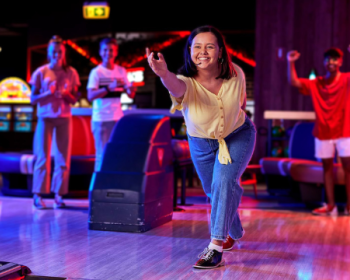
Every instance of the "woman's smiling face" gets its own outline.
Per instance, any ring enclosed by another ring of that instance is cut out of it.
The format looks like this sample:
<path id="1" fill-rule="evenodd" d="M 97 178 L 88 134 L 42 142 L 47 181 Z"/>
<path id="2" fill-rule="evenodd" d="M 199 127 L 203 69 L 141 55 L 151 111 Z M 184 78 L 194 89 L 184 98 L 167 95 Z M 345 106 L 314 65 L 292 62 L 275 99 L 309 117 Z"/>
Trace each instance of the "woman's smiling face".
<path id="1" fill-rule="evenodd" d="M 49 61 L 53 64 L 61 65 L 63 60 L 65 56 L 65 48 L 63 44 L 59 43 L 50 43 L 49 47 L 48 48 L 48 55 Z"/>
<path id="2" fill-rule="evenodd" d="M 211 68 L 218 65 L 218 59 L 221 58 L 222 53 L 222 49 L 220 49 L 215 35 L 210 32 L 203 32 L 205 33 L 200 33 L 194 37 L 190 48 L 191 50 L 191 58 L 194 63 L 197 67 L 197 69 L 204 69 Z"/>

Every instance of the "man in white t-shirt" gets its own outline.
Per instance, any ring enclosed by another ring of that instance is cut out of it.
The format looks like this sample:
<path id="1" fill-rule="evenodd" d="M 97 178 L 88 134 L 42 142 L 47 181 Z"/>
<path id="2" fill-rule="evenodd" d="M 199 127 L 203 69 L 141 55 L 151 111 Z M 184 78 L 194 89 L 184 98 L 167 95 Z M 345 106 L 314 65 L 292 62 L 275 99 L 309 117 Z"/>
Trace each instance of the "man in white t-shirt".
<path id="1" fill-rule="evenodd" d="M 102 63 L 93 69 L 91 70 L 87 84 L 88 98 L 93 103 L 92 118 L 92 131 L 94 136 L 96 152 L 95 167 L 95 171 L 99 171 L 100 169 L 102 158 L 104 148 L 117 121 L 123 116 L 123 112 L 121 108 L 120 95 L 122 92 L 126 92 L 130 98 L 134 98 L 135 90 L 127 78 L 127 72 L 125 68 L 115 64 L 115 60 L 118 54 L 118 46 L 117 41 L 113 38 L 105 38 L 100 43 L 100 49 L 99 53 L 102 59 Z"/>

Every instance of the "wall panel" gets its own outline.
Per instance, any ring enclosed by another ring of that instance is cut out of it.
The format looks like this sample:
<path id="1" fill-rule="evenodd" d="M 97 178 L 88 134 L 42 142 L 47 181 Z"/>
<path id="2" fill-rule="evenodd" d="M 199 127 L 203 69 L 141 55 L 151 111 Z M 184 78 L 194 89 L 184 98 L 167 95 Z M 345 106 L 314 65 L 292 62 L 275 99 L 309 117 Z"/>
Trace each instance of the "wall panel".
<path id="1" fill-rule="evenodd" d="M 301 56 L 296 65 L 297 72 L 300 77 L 307 77 L 313 67 L 320 76 L 325 73 L 323 66 L 323 51 L 332 46 L 338 47 L 344 51 L 344 63 L 341 69 L 344 72 L 350 71 L 350 55 L 347 50 L 350 40 L 350 20 L 348 14 L 350 10 L 350 0 L 256 0 L 256 39 L 255 52 L 257 65 L 255 69 L 254 93 L 255 97 L 255 121 L 257 128 L 267 128 L 267 121 L 263 119 L 264 110 L 293 110 L 308 111 L 313 110 L 311 98 L 303 96 L 296 89 L 291 87 L 287 81 L 287 63 L 285 56 L 287 51 L 294 49 L 300 52 Z M 254 163 L 266 154 L 266 136 L 258 134 L 256 148 L 253 158 Z M 280 47 L 284 50 L 284 56 L 282 60 L 277 59 L 277 51 Z M 294 124 L 290 122 L 286 126 Z"/>

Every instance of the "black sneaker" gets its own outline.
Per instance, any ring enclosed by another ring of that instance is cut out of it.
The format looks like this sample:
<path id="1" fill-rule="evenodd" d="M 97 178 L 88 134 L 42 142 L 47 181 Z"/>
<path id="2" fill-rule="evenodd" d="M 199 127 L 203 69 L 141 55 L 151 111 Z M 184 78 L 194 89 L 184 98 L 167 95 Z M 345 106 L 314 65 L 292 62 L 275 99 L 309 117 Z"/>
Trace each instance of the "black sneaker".
<path id="1" fill-rule="evenodd" d="M 38 197 L 34 197 L 33 202 L 33 207 L 36 209 L 42 210 L 43 209 L 47 209 L 46 205 L 43 201 L 41 197 L 37 196 Z"/>
<path id="2" fill-rule="evenodd" d="M 65 208 L 66 206 L 66 205 L 63 201 L 62 197 L 60 196 L 55 196 L 53 207 L 54 208 L 56 209 L 61 208 Z"/>
<path id="3" fill-rule="evenodd" d="M 200 258 L 199 259 L 193 267 L 195 268 L 206 269 L 210 269 L 222 266 L 225 264 L 225 260 L 223 259 L 222 258 L 223 253 L 221 253 L 213 249 L 211 249 L 205 248 L 203 252 L 198 256 Z"/>

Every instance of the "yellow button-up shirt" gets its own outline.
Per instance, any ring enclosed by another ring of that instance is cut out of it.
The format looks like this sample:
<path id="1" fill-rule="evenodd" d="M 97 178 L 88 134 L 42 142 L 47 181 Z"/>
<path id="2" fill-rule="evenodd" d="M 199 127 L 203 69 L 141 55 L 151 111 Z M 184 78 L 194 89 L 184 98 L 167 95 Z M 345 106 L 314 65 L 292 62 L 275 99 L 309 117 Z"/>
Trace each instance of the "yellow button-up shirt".
<path id="1" fill-rule="evenodd" d="M 234 63 L 234 67 L 237 73 L 237 77 L 233 77 L 228 80 L 224 80 L 219 93 L 216 95 L 208 90 L 193 78 L 178 75 L 177 78 L 185 82 L 186 86 L 186 90 L 183 99 L 170 96 L 173 103 L 170 112 L 174 113 L 176 109 L 181 111 L 184 117 L 187 129 L 187 133 L 191 136 L 201 138 L 217 139 L 219 143 L 219 152 L 218 159 L 221 164 L 227 164 L 232 161 L 224 138 L 242 125 L 245 120 L 245 113 L 241 108 L 245 99 L 246 91 L 245 76 L 243 70 Z"/>

